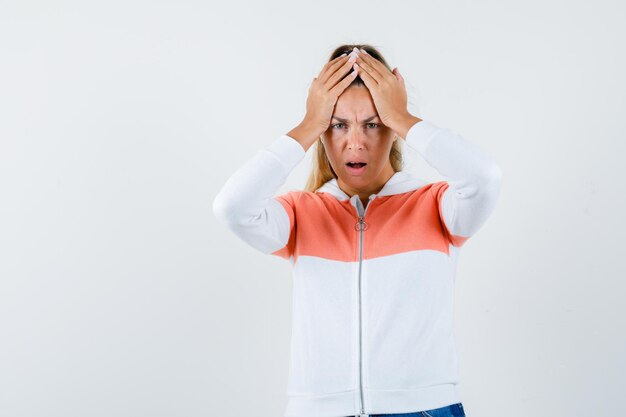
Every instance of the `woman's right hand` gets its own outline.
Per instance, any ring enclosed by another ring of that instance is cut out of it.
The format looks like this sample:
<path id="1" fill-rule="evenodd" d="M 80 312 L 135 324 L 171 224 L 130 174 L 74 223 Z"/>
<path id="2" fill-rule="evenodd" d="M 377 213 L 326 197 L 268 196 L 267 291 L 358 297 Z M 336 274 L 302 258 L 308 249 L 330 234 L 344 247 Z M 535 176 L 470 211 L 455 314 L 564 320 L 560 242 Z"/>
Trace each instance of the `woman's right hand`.
<path id="1" fill-rule="evenodd" d="M 303 146 L 306 151 L 313 144 L 321 134 L 327 130 L 331 121 L 337 99 L 350 84 L 351 84 L 358 74 L 356 68 L 347 76 L 344 75 L 353 67 L 352 53 L 347 55 L 340 56 L 328 62 L 322 69 L 318 76 L 314 78 L 309 88 L 306 104 L 306 114 L 300 125 L 288 133 L 288 135 L 299 141 Z"/>

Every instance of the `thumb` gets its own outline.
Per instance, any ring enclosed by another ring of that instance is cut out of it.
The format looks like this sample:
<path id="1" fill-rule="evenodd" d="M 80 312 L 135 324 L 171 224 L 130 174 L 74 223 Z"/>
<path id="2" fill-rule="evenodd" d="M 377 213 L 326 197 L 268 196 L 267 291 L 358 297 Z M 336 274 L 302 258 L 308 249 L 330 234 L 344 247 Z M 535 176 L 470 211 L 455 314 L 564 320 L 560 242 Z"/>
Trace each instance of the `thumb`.
<path id="1" fill-rule="evenodd" d="M 395 68 L 394 68 L 392 72 L 396 77 L 399 81 L 404 82 L 404 78 L 403 77 L 400 73 L 397 67 Z"/>

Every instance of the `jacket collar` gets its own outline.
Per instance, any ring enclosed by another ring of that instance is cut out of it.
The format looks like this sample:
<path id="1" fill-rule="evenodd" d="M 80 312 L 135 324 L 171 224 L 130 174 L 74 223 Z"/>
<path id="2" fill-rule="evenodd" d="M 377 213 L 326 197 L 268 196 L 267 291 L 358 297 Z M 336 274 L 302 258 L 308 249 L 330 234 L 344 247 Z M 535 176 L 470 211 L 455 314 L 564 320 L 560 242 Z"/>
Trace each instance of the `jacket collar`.
<path id="1" fill-rule="evenodd" d="M 428 182 L 416 176 L 408 171 L 403 170 L 394 173 L 377 194 L 370 195 L 370 199 L 375 198 L 374 196 L 379 197 L 404 193 L 420 188 L 428 183 Z M 350 196 L 348 195 L 338 186 L 336 178 L 333 178 L 314 191 L 317 193 L 324 192 L 332 195 L 340 201 L 350 199 Z"/>

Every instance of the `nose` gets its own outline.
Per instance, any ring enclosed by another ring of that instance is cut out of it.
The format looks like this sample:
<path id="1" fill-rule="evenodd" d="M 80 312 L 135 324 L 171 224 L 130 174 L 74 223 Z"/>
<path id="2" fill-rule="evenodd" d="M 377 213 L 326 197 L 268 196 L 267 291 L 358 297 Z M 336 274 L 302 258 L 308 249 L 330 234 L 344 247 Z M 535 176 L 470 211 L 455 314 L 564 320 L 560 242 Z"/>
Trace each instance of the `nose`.
<path id="1" fill-rule="evenodd" d="M 362 148 L 363 140 L 362 136 L 358 129 L 354 129 L 347 135 L 348 147 L 350 149 L 360 149 Z"/>

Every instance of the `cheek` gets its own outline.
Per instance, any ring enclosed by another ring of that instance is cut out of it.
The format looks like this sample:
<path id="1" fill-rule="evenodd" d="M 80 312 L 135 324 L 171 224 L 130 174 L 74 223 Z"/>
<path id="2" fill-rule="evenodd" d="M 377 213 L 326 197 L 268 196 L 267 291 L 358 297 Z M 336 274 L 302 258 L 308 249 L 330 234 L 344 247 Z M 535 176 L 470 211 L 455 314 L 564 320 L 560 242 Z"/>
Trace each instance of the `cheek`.
<path id="1" fill-rule="evenodd" d="M 324 148 L 327 158 L 331 164 L 336 166 L 338 160 L 339 162 L 340 160 L 341 159 L 337 156 L 342 154 L 341 153 L 338 149 L 332 147 L 332 145 L 328 147 L 328 141 L 326 146 Z"/>
<path id="2" fill-rule="evenodd" d="M 389 158 L 391 149 L 391 145 L 387 145 L 376 148 L 375 152 L 372 152 L 371 157 L 373 164 L 379 167 L 386 165 Z"/>

